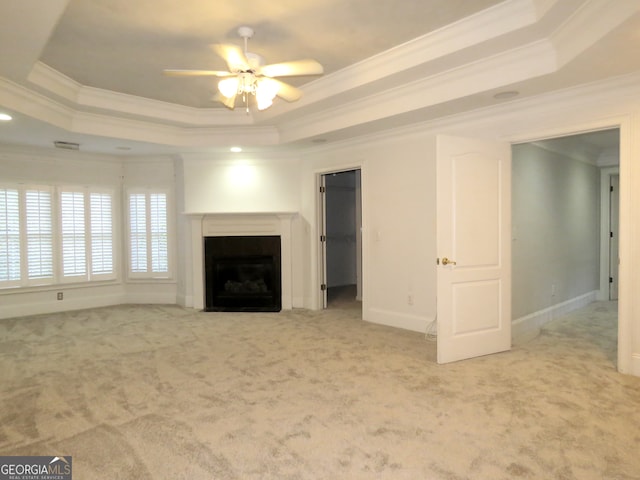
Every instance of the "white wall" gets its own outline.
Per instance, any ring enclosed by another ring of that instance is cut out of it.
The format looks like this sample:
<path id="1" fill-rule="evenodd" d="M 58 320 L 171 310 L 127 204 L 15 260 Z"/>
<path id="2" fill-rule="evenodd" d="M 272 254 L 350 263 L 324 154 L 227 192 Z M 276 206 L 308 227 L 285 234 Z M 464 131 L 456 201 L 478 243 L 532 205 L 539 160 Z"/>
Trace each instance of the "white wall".
<path id="1" fill-rule="evenodd" d="M 513 146 L 512 179 L 512 273 L 512 312 L 514 320 L 599 290 L 600 234 L 600 173 L 598 167 L 546 149 L 533 144 L 522 144 Z"/>
<path id="2" fill-rule="evenodd" d="M 289 158 L 283 157 L 273 158 L 266 155 L 255 154 L 251 155 L 242 153 L 223 156 L 182 155 L 184 173 L 185 211 L 189 213 L 290 212 L 298 212 L 300 199 L 299 166 L 297 158 Z"/>
<path id="3" fill-rule="evenodd" d="M 412 136 L 393 136 L 362 144 L 311 152 L 304 157 L 302 174 L 303 188 L 302 215 L 310 231 L 306 248 L 308 279 L 306 294 L 307 306 L 317 309 L 319 268 L 317 262 L 318 240 L 318 201 L 316 185 L 318 175 L 324 172 L 361 167 L 362 172 L 363 226 L 363 318 L 368 321 L 424 332 L 435 316 L 435 140 L 434 136 Z"/>
<path id="4" fill-rule="evenodd" d="M 39 182 L 52 185 L 88 185 L 120 188 L 123 169 L 120 161 L 115 157 L 88 154 L 76 151 L 69 151 L 49 149 L 25 148 L 7 145 L 0 145 L 0 177 L 2 181 L 33 182 Z"/>
<path id="5" fill-rule="evenodd" d="M 185 211 L 189 213 L 276 212 L 299 212 L 293 227 L 294 307 L 319 308 L 319 203 L 317 186 L 321 172 L 362 168 L 363 224 L 363 319 L 423 332 L 435 316 L 435 137 L 415 135 L 409 137 L 392 136 L 362 145 L 347 145 L 334 149 L 320 149 L 301 158 L 271 158 L 265 155 L 222 156 L 182 155 L 184 178 Z"/>

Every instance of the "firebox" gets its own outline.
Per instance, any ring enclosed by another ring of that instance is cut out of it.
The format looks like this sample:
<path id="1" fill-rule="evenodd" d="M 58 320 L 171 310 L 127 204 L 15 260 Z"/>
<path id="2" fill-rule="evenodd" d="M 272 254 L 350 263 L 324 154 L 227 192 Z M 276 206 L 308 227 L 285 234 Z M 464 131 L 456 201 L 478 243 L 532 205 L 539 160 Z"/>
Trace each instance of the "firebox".
<path id="1" fill-rule="evenodd" d="M 213 237 L 204 237 L 205 289 L 205 311 L 254 311 L 273 312 L 281 310 L 281 243 L 280 236 L 217 236 Z"/>

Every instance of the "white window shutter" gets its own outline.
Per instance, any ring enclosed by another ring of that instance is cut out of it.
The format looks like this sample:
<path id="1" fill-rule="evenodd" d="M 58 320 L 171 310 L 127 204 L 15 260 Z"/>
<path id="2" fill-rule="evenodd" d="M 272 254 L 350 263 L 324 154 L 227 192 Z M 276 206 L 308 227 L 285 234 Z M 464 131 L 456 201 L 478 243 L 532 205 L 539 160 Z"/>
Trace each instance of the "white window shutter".
<path id="1" fill-rule="evenodd" d="M 30 282 L 35 284 L 50 283 L 53 279 L 54 274 L 53 259 L 52 201 L 51 189 L 30 188 L 25 191 L 25 213 L 27 256 L 27 275 Z"/>
<path id="2" fill-rule="evenodd" d="M 130 258 L 130 274 L 132 278 L 166 278 L 170 277 L 168 245 L 168 197 L 166 192 L 139 191 L 129 193 L 129 236 Z"/>
<path id="3" fill-rule="evenodd" d="M 20 246 L 20 222 L 19 199 L 19 193 L 17 189 L 0 189 L 0 285 L 5 286 L 10 286 L 19 284 L 21 277 Z"/>
<path id="4" fill-rule="evenodd" d="M 168 273 L 168 250 L 167 207 L 167 202 L 166 193 L 158 194 L 154 193 L 149 195 L 150 215 L 151 259 L 151 271 L 155 273 Z"/>
<path id="5" fill-rule="evenodd" d="M 147 264 L 147 226 L 146 203 L 146 194 L 131 194 L 129 197 L 129 213 L 130 247 L 130 267 L 132 273 L 143 273 L 148 271 Z"/>
<path id="6" fill-rule="evenodd" d="M 62 255 L 62 264 L 63 278 L 77 280 L 87 276 L 86 247 L 85 202 L 85 197 L 83 192 L 75 191 L 62 191 L 60 197 L 61 219 Z"/>
<path id="7" fill-rule="evenodd" d="M 112 195 L 105 193 L 90 193 L 91 262 L 91 272 L 92 276 L 105 275 L 110 275 L 114 273 L 113 225 L 112 212 Z"/>

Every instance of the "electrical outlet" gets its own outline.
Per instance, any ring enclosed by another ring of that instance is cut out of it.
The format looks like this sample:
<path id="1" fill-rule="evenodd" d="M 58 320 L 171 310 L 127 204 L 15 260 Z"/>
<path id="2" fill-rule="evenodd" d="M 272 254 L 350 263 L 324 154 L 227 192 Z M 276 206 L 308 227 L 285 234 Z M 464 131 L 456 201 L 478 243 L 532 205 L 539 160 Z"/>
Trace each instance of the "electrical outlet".
<path id="1" fill-rule="evenodd" d="M 553 284 L 551 286 L 551 295 L 553 298 L 556 294 L 556 286 L 557 285 Z"/>
<path id="2" fill-rule="evenodd" d="M 57 300 L 63 300 L 63 292 L 58 292 L 57 295 Z"/>
<path id="3" fill-rule="evenodd" d="M 413 295 L 411 294 L 410 293 L 407 297 L 407 301 L 408 305 L 413 305 Z"/>

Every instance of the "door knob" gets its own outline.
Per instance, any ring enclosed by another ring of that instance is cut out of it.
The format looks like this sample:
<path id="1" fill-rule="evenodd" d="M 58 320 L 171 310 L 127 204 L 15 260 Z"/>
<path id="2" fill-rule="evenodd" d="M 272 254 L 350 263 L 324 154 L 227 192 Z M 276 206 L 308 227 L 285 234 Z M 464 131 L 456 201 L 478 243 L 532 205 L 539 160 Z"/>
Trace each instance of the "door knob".
<path id="1" fill-rule="evenodd" d="M 442 265 L 447 265 L 449 264 L 456 265 L 456 262 L 448 259 L 447 257 L 443 257 L 442 260 Z"/>

